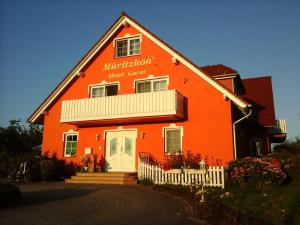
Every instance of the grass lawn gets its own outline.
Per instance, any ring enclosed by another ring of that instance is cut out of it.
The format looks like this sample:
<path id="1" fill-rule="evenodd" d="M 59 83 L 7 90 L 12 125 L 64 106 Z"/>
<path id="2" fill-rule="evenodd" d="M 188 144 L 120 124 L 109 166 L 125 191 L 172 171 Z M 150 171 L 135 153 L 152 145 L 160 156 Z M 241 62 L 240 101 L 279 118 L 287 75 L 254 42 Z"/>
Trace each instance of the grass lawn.
<path id="1" fill-rule="evenodd" d="M 208 191 L 205 196 L 207 201 L 206 206 L 199 203 L 200 196 L 195 196 L 190 192 L 190 188 L 185 186 L 166 185 L 156 186 L 154 188 L 172 193 L 186 198 L 193 206 L 196 210 L 203 208 L 207 208 L 206 211 L 202 209 L 202 215 L 198 215 L 200 219 L 204 219 L 213 224 L 227 224 L 221 221 L 223 216 L 233 217 L 229 220 L 231 224 L 264 224 L 263 221 L 273 224 L 277 224 L 300 225 L 300 167 L 289 169 L 288 173 L 292 180 L 290 183 L 280 186 L 267 185 L 263 187 L 246 185 L 245 187 L 227 185 L 226 189 L 214 188 L 207 188 Z M 244 223 L 243 219 L 234 223 L 235 218 L 240 218 L 239 212 L 249 218 L 255 218 L 259 220 L 248 221 Z M 229 211 L 216 204 L 210 204 L 211 201 L 222 203 L 223 206 L 234 211 Z M 215 214 L 212 216 L 206 216 L 206 214 Z"/>
<path id="2" fill-rule="evenodd" d="M 224 191 L 216 191 L 215 193 L 211 193 L 211 197 L 222 202 L 225 205 L 229 207 L 239 211 L 248 216 L 258 218 L 271 223 L 278 224 L 300 224 L 300 184 L 298 179 L 288 185 L 280 187 L 272 186 L 262 188 L 258 187 L 247 187 L 243 188 L 237 187 L 229 187 Z M 226 192 L 230 193 L 226 198 L 224 194 L 222 198 L 219 196 Z M 299 179 L 299 172 L 297 175 Z"/>

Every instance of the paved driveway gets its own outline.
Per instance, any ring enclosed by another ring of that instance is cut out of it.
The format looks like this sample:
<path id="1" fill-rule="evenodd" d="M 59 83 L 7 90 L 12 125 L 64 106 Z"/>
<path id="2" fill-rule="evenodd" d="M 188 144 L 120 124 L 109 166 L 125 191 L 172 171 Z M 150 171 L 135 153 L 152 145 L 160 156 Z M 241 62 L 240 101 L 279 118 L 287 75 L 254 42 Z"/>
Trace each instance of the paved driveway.
<path id="1" fill-rule="evenodd" d="M 25 184 L 20 187 L 23 194 L 23 198 L 19 205 L 15 207 L 7 209 L 0 209 L 0 224 L 7 225 L 126 225 L 186 225 L 202 224 L 191 215 L 191 209 L 187 203 L 181 199 L 170 195 L 153 190 L 151 188 L 139 185 L 124 186 L 114 185 L 87 185 L 56 183 L 40 183 L 36 184 Z"/>

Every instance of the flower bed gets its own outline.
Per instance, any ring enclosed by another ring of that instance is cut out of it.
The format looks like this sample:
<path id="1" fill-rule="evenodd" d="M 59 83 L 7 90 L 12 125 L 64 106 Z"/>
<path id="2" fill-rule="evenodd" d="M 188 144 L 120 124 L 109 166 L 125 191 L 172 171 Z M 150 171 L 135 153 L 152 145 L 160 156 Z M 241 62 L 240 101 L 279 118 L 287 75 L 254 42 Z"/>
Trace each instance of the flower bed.
<path id="1" fill-rule="evenodd" d="M 165 156 L 165 159 L 163 163 L 161 163 L 162 167 L 164 170 L 179 169 L 184 168 L 195 169 L 199 169 L 199 162 L 200 162 L 202 158 L 201 158 L 200 154 L 194 154 L 190 151 L 189 151 L 185 154 L 187 155 L 181 154 L 179 155 L 173 154 Z"/>
<path id="2" fill-rule="evenodd" d="M 256 218 L 250 217 L 240 212 L 225 205 L 220 201 L 219 201 L 217 196 L 221 195 L 225 197 L 227 192 L 223 193 L 225 192 L 221 189 L 217 188 L 206 188 L 206 200 L 204 203 L 200 203 L 201 195 L 197 194 L 200 190 L 194 186 L 187 186 L 173 185 L 168 184 L 164 185 L 157 185 L 153 186 L 154 189 L 160 191 L 165 192 L 184 198 L 190 205 L 193 209 L 194 216 L 199 219 L 199 224 L 229 225 L 227 224 L 234 225 L 269 225 L 269 223 L 263 221 Z M 211 195 L 215 195 L 214 197 Z"/>
<path id="3" fill-rule="evenodd" d="M 287 177 L 287 175 L 282 166 L 280 161 L 276 159 L 270 158 L 259 158 L 247 157 L 242 159 L 231 161 L 228 168 L 229 176 L 229 181 L 234 184 L 244 185 L 248 183 L 253 183 L 262 185 L 275 184 L 279 185 L 283 183 Z"/>

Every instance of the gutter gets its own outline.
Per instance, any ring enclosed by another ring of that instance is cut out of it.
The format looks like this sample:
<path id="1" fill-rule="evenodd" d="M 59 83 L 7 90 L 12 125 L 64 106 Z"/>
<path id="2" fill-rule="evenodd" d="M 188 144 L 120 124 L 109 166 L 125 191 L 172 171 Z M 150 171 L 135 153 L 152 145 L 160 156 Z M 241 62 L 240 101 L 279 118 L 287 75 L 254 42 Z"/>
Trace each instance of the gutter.
<path id="1" fill-rule="evenodd" d="M 234 73 L 232 74 L 223 74 L 211 76 L 212 78 L 217 79 L 219 78 L 220 79 L 230 78 L 235 77 L 239 75 L 239 73 Z"/>
<path id="2" fill-rule="evenodd" d="M 247 118 L 250 118 L 248 117 L 252 114 L 252 110 L 251 107 L 249 113 L 244 116 L 241 118 L 237 120 L 233 123 L 233 136 L 234 152 L 234 159 L 237 159 L 237 154 L 236 139 L 236 124 L 240 123 L 242 121 Z"/>

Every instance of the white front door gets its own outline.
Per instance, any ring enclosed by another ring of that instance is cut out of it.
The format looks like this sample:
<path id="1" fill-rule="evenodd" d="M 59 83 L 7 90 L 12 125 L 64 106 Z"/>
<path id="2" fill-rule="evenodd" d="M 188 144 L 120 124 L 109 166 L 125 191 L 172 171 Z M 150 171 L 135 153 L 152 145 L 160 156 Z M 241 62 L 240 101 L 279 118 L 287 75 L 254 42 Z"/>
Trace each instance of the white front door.
<path id="1" fill-rule="evenodd" d="M 135 163 L 135 155 L 136 141 L 137 131 L 129 131 L 123 130 L 125 131 L 110 131 L 106 133 L 106 171 L 110 171 L 136 172 Z"/>

